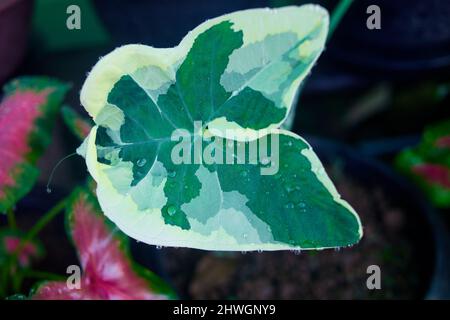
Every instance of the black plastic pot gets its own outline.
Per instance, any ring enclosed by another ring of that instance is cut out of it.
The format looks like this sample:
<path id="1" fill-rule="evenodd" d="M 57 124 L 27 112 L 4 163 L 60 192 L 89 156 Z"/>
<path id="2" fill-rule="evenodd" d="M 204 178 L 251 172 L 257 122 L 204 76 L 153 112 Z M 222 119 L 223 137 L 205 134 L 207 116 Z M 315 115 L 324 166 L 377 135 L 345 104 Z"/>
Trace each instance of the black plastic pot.
<path id="1" fill-rule="evenodd" d="M 384 73 L 404 73 L 418 75 L 418 72 L 438 71 L 444 68 L 448 69 L 450 65 L 450 27 L 448 23 L 448 17 L 450 13 L 450 2 L 445 0 L 431 0 L 427 1 L 417 0 L 358 0 L 353 3 L 339 26 L 328 47 L 331 55 L 339 61 L 356 67 L 365 72 L 372 70 Z M 380 8 L 381 16 L 381 29 L 368 30 L 366 23 L 368 16 L 367 8 L 371 5 L 376 5 Z M 339 1 L 334 0 L 324 4 L 331 9 Z"/>
<path id="2" fill-rule="evenodd" d="M 238 10 L 268 6 L 268 1 L 264 0 L 236 0 L 232 1 L 224 0 L 187 0 L 183 1 L 171 0 L 154 0 L 150 1 L 144 0 L 132 0 L 128 1 L 114 0 L 95 0 L 94 2 L 97 12 L 113 39 L 114 45 L 120 45 L 134 43 L 140 43 L 157 47 L 171 47 L 176 46 L 187 33 L 189 31 L 208 19 Z"/>

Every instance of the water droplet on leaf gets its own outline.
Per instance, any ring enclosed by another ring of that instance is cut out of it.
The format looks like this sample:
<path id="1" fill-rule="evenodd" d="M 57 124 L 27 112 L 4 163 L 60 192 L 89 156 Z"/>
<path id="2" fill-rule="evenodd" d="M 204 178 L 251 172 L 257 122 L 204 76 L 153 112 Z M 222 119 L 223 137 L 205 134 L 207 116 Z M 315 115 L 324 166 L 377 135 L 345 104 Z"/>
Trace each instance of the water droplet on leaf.
<path id="1" fill-rule="evenodd" d="M 140 158 L 137 162 L 137 166 L 139 167 L 142 167 L 146 164 L 147 160 L 143 158 L 141 160 Z"/>
<path id="2" fill-rule="evenodd" d="M 293 203 L 289 203 L 285 205 L 286 210 L 287 209 L 291 209 L 294 208 L 294 204 Z"/>
<path id="3" fill-rule="evenodd" d="M 176 176 L 176 171 L 169 171 L 168 174 L 168 176 L 172 178 Z"/>
<path id="4" fill-rule="evenodd" d="M 168 205 L 167 212 L 170 216 L 173 216 L 177 211 L 176 207 L 172 205 L 170 205 L 169 207 Z"/>
<path id="5" fill-rule="evenodd" d="M 294 191 L 294 186 L 288 183 L 288 184 L 285 185 L 285 189 L 288 193 L 292 191 L 293 189 Z"/>

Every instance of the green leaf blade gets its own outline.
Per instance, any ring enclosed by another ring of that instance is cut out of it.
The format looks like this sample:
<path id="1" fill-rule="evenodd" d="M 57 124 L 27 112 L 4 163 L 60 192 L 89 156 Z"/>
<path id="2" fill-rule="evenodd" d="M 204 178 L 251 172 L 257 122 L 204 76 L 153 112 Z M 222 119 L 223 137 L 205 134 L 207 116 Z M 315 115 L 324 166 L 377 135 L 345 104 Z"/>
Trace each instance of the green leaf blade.
<path id="1" fill-rule="evenodd" d="M 80 99 L 97 122 L 84 144 L 88 169 L 98 184 L 97 193 L 103 212 L 127 234 L 149 244 L 169 246 L 183 246 L 212 250 L 261 250 L 316 249 L 354 245 L 362 236 L 361 224 L 356 213 L 338 194 L 311 148 L 299 137 L 289 132 L 277 130 L 292 106 L 299 85 L 311 68 L 321 51 L 326 37 L 327 15 L 314 5 L 270 10 L 257 9 L 234 13 L 205 22 L 185 37 L 177 48 L 161 49 L 132 45 L 117 49 L 98 63 L 84 85 Z M 277 154 L 273 162 L 265 163 L 272 154 Z M 106 88 L 101 92 L 93 91 L 94 87 Z M 271 170 L 275 162 L 275 172 L 262 174 Z M 244 153 L 238 153 L 243 146 Z"/>

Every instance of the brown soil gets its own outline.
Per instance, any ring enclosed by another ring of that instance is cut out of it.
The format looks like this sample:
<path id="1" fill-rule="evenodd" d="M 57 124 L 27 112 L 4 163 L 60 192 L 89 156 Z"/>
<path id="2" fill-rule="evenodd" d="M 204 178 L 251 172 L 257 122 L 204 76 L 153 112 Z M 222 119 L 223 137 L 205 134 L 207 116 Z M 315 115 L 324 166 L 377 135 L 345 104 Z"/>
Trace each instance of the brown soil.
<path id="1" fill-rule="evenodd" d="M 180 248 L 166 248 L 162 250 L 163 267 L 181 296 L 196 299 L 384 299 L 395 298 L 400 299 L 419 298 L 423 295 L 417 253 L 414 249 L 414 242 L 407 234 L 407 218 L 402 209 L 391 204 L 389 195 L 379 188 L 366 188 L 358 182 L 342 178 L 335 171 L 332 178 L 341 194 L 359 213 L 364 227 L 364 237 L 358 245 L 337 251 L 333 250 L 294 252 L 284 251 L 274 252 L 222 253 Z M 367 275 L 367 267 L 374 264 L 381 268 L 381 290 L 368 290 L 366 286 Z"/>

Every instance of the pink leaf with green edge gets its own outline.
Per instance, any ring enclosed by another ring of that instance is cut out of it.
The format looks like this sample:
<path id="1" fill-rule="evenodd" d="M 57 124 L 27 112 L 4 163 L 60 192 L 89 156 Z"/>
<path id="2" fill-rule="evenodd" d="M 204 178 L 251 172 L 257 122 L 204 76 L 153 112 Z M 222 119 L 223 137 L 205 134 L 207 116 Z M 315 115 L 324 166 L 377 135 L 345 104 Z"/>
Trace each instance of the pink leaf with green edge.
<path id="1" fill-rule="evenodd" d="M 428 183 L 437 185 L 450 190 L 450 169 L 445 166 L 437 164 L 423 163 L 424 164 L 419 164 L 412 167 L 412 171 L 426 180 Z"/>
<path id="2" fill-rule="evenodd" d="M 63 106 L 62 110 L 63 119 L 65 123 L 74 135 L 82 142 L 88 135 L 93 126 L 91 120 L 84 118 L 69 106 Z"/>
<path id="3" fill-rule="evenodd" d="M 71 197 L 67 219 L 67 227 L 77 250 L 83 272 L 80 289 L 69 289 L 65 282 L 47 282 L 39 286 L 32 298 L 37 299 L 67 299 L 138 300 L 151 300 L 172 298 L 173 294 L 167 285 L 153 273 L 134 263 L 128 251 L 128 238 L 123 234 L 110 222 L 105 218 L 100 209 L 96 199 L 89 191 L 80 189 L 75 191 Z"/>
<path id="4" fill-rule="evenodd" d="M 420 142 L 417 146 L 403 150 L 396 158 L 395 161 L 397 168 L 412 179 L 425 193 L 435 206 L 443 208 L 450 208 L 450 120 L 445 120 L 441 122 L 427 127 Z"/>
<path id="5" fill-rule="evenodd" d="M 450 136 L 443 136 L 445 137 L 441 137 L 436 140 L 436 146 L 440 148 L 450 148 Z"/>
<path id="6" fill-rule="evenodd" d="M 24 77 L 13 81 L 6 85 L 4 89 L 5 94 L 0 106 L 0 146 L 0 212 L 4 212 L 10 208 L 30 190 L 37 179 L 38 171 L 35 165 L 37 160 L 51 140 L 51 132 L 57 111 L 69 86 L 58 81 L 43 77 Z"/>
<path id="7" fill-rule="evenodd" d="M 0 265 L 3 265 L 6 260 L 13 255 L 16 251 L 20 243 L 24 237 L 24 234 L 18 231 L 9 229 L 4 230 L 0 231 Z M 34 240 L 26 243 L 23 248 L 18 255 L 18 260 L 20 268 L 26 268 L 30 266 L 33 259 L 41 258 L 43 254 L 43 247 L 38 241 Z"/>

